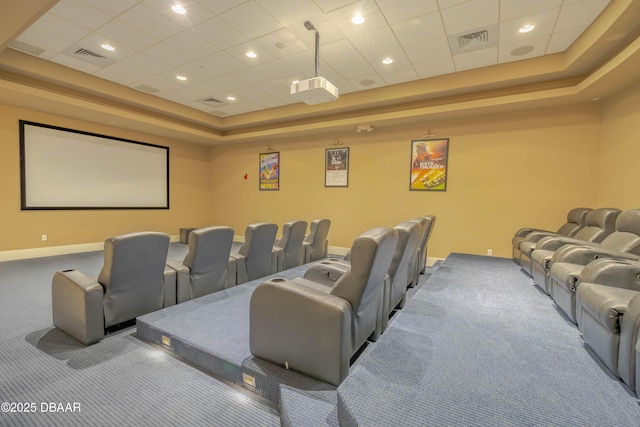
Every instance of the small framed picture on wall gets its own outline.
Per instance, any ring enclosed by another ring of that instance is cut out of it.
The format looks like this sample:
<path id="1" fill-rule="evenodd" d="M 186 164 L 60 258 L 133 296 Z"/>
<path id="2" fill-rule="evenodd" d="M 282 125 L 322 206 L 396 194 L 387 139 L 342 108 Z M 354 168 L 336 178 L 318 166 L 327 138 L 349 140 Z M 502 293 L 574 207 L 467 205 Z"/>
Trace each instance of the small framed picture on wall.
<path id="1" fill-rule="evenodd" d="M 259 153 L 259 190 L 264 191 L 268 191 L 279 190 L 279 176 L 280 152 L 272 152 L 268 153 Z"/>
<path id="2" fill-rule="evenodd" d="M 437 139 L 413 140 L 411 143 L 410 186 L 410 190 L 427 191 L 446 191 L 447 179 L 448 157 L 449 138 L 441 138 Z"/>
<path id="3" fill-rule="evenodd" d="M 344 147 L 342 148 L 334 148 L 326 149 L 325 160 L 325 187 L 348 187 L 349 165 L 349 147 Z"/>

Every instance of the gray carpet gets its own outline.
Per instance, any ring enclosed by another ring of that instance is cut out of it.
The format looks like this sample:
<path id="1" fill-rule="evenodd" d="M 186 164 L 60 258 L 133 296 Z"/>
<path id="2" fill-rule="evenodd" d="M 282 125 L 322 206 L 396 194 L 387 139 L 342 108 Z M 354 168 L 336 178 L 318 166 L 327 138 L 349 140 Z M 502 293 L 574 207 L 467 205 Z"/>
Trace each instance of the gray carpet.
<path id="1" fill-rule="evenodd" d="M 111 335 L 94 345 L 85 348 L 52 326 L 50 284 L 54 271 L 75 267 L 90 275 L 97 275 L 102 265 L 102 252 L 88 253 L 0 263 L 0 402 L 28 403 L 28 409 L 36 408 L 34 413 L 0 412 L 0 426 L 159 426 L 280 426 L 280 419 L 277 407 L 265 399 L 216 379 L 135 337 L 133 328 Z M 186 245 L 171 244 L 169 259 L 182 259 L 186 252 Z M 65 409 L 81 408 L 79 412 L 51 412 L 60 408 Z"/>
<path id="2" fill-rule="evenodd" d="M 338 418 L 343 425 L 386 426 L 390 425 L 425 426 L 640 426 L 640 409 L 636 397 L 600 364 L 584 344 L 577 329 L 560 314 L 549 297 L 541 293 L 510 259 L 451 254 L 397 315 L 386 332 L 354 369 L 338 389 Z"/>

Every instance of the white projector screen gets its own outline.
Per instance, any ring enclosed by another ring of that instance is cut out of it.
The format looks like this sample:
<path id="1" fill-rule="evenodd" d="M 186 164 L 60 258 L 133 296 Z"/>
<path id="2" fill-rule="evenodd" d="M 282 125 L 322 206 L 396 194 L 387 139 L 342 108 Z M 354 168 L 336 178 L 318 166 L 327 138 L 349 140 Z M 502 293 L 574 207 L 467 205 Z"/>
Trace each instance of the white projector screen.
<path id="1" fill-rule="evenodd" d="M 21 188 L 21 210 L 88 209 L 169 209 L 169 148 L 150 144 L 20 120 Z"/>

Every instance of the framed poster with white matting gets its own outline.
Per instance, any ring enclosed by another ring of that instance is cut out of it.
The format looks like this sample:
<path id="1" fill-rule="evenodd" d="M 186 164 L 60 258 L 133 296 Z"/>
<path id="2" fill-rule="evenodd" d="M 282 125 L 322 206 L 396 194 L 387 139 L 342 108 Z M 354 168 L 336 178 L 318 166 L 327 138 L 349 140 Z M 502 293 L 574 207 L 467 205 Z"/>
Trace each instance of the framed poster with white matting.
<path id="1" fill-rule="evenodd" d="M 334 148 L 326 149 L 325 160 L 325 187 L 348 187 L 349 163 L 349 147 L 344 147 L 342 148 Z"/>

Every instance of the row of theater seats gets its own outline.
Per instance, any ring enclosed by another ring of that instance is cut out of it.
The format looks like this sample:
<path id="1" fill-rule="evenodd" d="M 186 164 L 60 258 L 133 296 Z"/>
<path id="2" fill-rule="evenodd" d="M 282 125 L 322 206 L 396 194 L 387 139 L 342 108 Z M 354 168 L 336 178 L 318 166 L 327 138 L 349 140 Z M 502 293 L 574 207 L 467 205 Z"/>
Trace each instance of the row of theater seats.
<path id="1" fill-rule="evenodd" d="M 236 253 L 231 253 L 234 231 L 229 227 L 218 226 L 193 230 L 189 236 L 189 250 L 184 260 L 179 262 L 167 260 L 170 236 L 157 232 L 139 232 L 108 238 L 104 245 L 104 263 L 98 278 L 91 278 L 76 269 L 55 272 L 52 282 L 52 310 L 54 326 L 86 345 L 99 341 L 109 331 L 144 314 L 215 292 L 309 262 L 327 257 L 330 219 L 312 220 L 309 233 L 305 235 L 307 226 L 306 221 L 294 221 L 284 224 L 282 238 L 276 240 L 277 224 L 259 223 L 246 226 L 245 241 Z"/>
<path id="2" fill-rule="evenodd" d="M 535 283 L 553 299 L 558 307 L 579 329 L 585 342 L 612 373 L 619 378 L 634 392 L 640 391 L 640 375 L 636 375 L 636 366 L 640 367 L 640 344 L 638 333 L 640 326 L 640 209 L 621 210 L 613 208 L 590 209 L 586 208 L 575 208 L 567 214 L 567 223 L 556 232 L 531 229 L 522 229 L 517 232 L 512 241 L 514 247 L 513 256 L 525 272 L 533 277 Z"/>
<path id="3" fill-rule="evenodd" d="M 400 223 L 393 228 L 381 227 L 368 230 L 355 239 L 345 259 L 331 258 L 314 263 L 301 277 L 290 279 L 275 277 L 260 284 L 251 296 L 250 309 L 250 351 L 254 356 L 338 386 L 349 373 L 350 360 L 367 341 L 376 341 L 383 332 L 394 309 L 403 307 L 408 287 L 417 285 L 420 273 L 425 272 L 427 244 L 435 223 L 435 216 L 429 215 Z"/>

